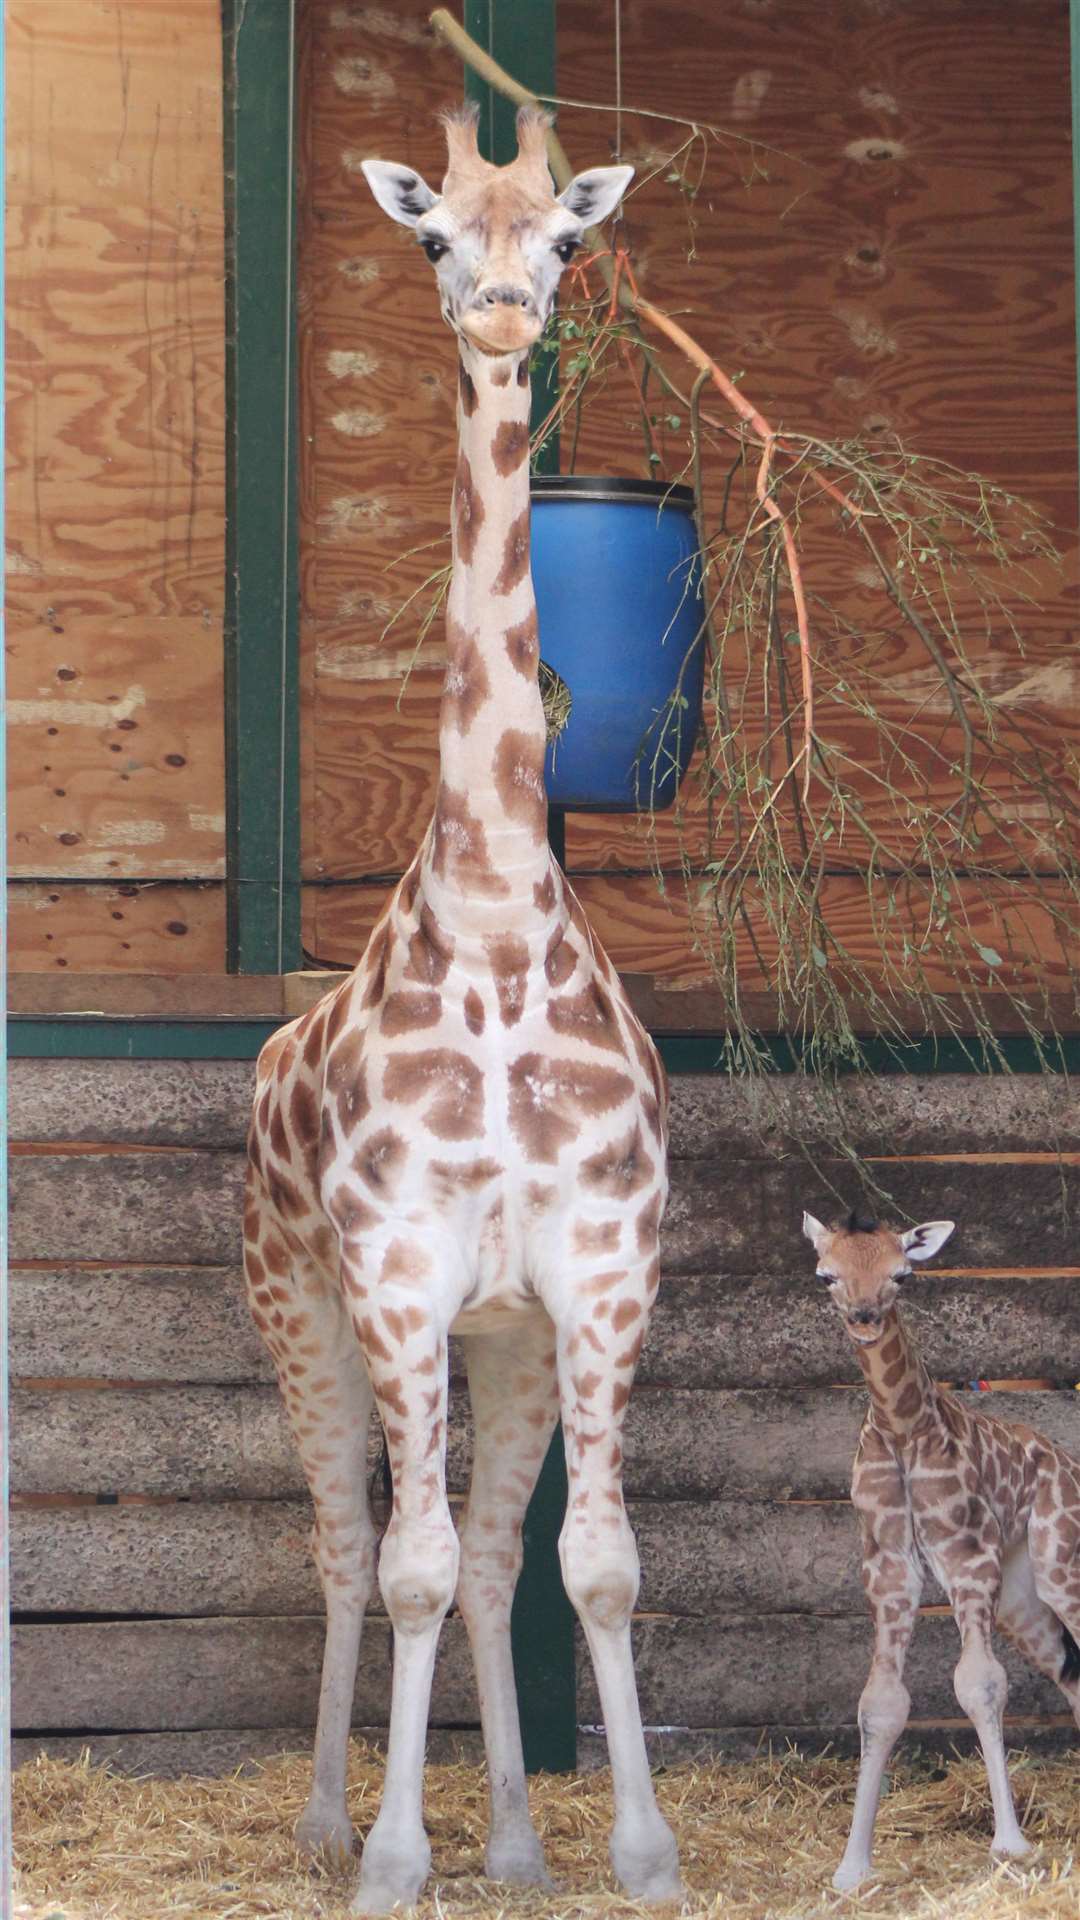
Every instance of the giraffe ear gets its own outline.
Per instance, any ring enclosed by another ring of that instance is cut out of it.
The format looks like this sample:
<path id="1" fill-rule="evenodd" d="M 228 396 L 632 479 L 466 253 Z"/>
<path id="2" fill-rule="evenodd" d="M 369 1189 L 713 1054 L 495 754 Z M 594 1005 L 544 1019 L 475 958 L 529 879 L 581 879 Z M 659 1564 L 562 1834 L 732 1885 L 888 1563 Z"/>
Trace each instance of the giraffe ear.
<path id="1" fill-rule="evenodd" d="M 587 226 L 598 225 L 612 213 L 621 200 L 633 176 L 633 166 L 622 165 L 594 168 L 576 175 L 567 187 L 558 197 L 558 203 Z"/>
<path id="2" fill-rule="evenodd" d="M 816 1251 L 820 1254 L 827 1235 L 827 1230 L 822 1223 L 809 1213 L 804 1211 L 802 1225 L 803 1234 L 814 1246 Z"/>
<path id="3" fill-rule="evenodd" d="M 931 1258 L 947 1240 L 954 1230 L 954 1223 L 950 1221 L 934 1221 L 921 1224 L 901 1234 L 901 1244 L 911 1260 L 921 1261 Z"/>
<path id="4" fill-rule="evenodd" d="M 361 162 L 361 168 L 379 206 L 395 221 L 410 228 L 415 227 L 419 218 L 435 204 L 438 197 L 415 171 L 407 167 L 376 159 L 366 159 Z"/>

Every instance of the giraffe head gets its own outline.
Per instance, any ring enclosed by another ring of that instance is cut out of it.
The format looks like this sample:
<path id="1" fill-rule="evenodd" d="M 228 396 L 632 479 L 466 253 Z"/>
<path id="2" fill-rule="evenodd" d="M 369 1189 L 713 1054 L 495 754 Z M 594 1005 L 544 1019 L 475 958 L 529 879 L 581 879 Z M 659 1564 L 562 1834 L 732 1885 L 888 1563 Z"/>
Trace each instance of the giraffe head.
<path id="1" fill-rule="evenodd" d="M 482 351 L 496 355 L 525 352 L 539 338 L 550 312 L 559 278 L 589 227 L 603 221 L 617 206 L 634 172 L 630 166 L 597 167 L 577 175 L 560 195 L 555 195 L 546 157 L 547 114 L 524 107 L 517 118 L 518 152 L 514 162 L 499 168 L 482 159 L 478 151 L 475 109 L 445 115 L 449 165 L 438 194 L 411 168 L 376 159 L 364 160 L 361 166 L 377 202 L 392 219 L 412 229 L 436 274 L 443 316 L 456 333 Z"/>
<path id="2" fill-rule="evenodd" d="M 803 1217 L 803 1231 L 818 1254 L 817 1277 L 826 1283 L 855 1345 L 872 1346 L 882 1335 L 886 1315 L 894 1303 L 903 1280 L 911 1275 L 911 1262 L 929 1259 L 944 1243 L 955 1227 L 952 1221 L 933 1221 L 902 1231 L 884 1225 L 857 1210 L 828 1228 L 807 1212 Z"/>

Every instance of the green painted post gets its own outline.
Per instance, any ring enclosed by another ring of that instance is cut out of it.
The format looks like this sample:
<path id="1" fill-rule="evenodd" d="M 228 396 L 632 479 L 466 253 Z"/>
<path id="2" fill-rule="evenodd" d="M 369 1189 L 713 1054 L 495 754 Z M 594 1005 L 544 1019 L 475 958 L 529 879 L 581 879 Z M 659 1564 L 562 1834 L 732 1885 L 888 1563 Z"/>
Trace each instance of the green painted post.
<path id="1" fill-rule="evenodd" d="M 526 1515 L 524 1530 L 524 1561 L 512 1614 L 512 1639 L 526 1766 L 529 1771 L 572 1771 L 577 1759 L 576 1671 L 574 1645 L 574 1615 L 563 1588 L 557 1546 L 568 1493 L 561 1427 L 555 1434 Z M 530 90 L 549 97 L 555 90 L 555 0 L 465 0 L 464 25 L 473 38 Z M 466 94 L 480 106 L 479 141 L 484 156 L 502 165 L 516 155 L 515 107 L 467 71 Z M 544 352 L 533 367 L 532 424 L 534 431 L 548 414 L 558 392 L 557 354 Z M 533 463 L 538 471 L 558 471 L 558 434 L 552 434 Z"/>
<path id="2" fill-rule="evenodd" d="M 227 259 L 227 424 L 228 500 L 226 641 L 226 821 L 229 972 L 280 973 L 300 965 L 298 627 L 294 158 L 294 0 L 223 0 L 225 90 Z"/>

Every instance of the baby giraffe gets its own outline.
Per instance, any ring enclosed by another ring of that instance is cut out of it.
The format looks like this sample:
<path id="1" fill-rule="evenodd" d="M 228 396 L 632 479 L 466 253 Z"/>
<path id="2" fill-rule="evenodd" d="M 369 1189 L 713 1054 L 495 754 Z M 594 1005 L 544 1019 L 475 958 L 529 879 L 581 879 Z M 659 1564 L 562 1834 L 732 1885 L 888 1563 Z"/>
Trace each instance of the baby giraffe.
<path id="1" fill-rule="evenodd" d="M 992 1850 L 1017 1857 L 1029 1851 L 1016 1819 L 1004 1753 L 1003 1718 L 1008 1682 L 990 1642 L 996 1625 L 1038 1671 L 1056 1682 L 1080 1723 L 1080 1465 L 1035 1430 L 975 1411 L 932 1381 L 895 1304 L 913 1262 L 932 1258 L 954 1229 L 948 1220 L 896 1231 L 856 1212 L 830 1229 L 806 1212 L 802 1228 L 818 1254 L 817 1276 L 827 1284 L 854 1346 L 871 1395 L 854 1462 L 852 1494 L 862 1534 L 864 1585 L 874 1619 L 875 1651 L 859 1707 L 861 1759 L 851 1832 L 832 1884 L 842 1891 L 856 1886 L 871 1872 L 871 1845 L 884 1768 L 911 1710 L 902 1673 L 926 1574 L 936 1576 L 950 1601 L 963 1643 L 954 1681 L 957 1700 L 976 1728 L 987 1768 L 995 1818 Z"/>

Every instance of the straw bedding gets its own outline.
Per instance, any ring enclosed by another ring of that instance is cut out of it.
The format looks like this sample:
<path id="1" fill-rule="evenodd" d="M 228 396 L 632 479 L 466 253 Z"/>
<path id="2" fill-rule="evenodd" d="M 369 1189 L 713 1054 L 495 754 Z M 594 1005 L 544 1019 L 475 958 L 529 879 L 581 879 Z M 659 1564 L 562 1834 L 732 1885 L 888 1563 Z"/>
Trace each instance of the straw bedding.
<path id="1" fill-rule="evenodd" d="M 1018 1811 L 1035 1851 L 1021 1864 L 991 1864 L 987 1850 L 991 1826 L 984 1770 L 974 1758 L 905 1763 L 895 1773 L 878 1822 L 877 1875 L 860 1896 L 835 1895 L 828 1882 L 845 1837 L 855 1779 L 854 1762 L 827 1757 L 809 1760 L 790 1752 L 746 1764 L 679 1764 L 656 1773 L 659 1802 L 679 1835 L 690 1914 L 742 1920 L 797 1920 L 834 1914 L 893 1916 L 895 1920 L 1037 1920 L 1080 1915 L 1080 1802 L 1075 1761 L 1011 1757 Z M 258 1915 L 284 1920 L 344 1919 L 354 1875 L 313 1868 L 297 1858 L 290 1833 L 307 1793 L 309 1757 L 287 1756 L 228 1779 L 130 1780 L 86 1764 L 41 1759 L 14 1776 L 16 1836 L 20 1867 L 15 1920 L 245 1920 Z M 615 1920 L 648 1912 L 615 1893 L 605 1851 L 612 1803 L 609 1774 L 537 1778 L 531 1785 L 534 1809 L 558 1891 L 553 1895 L 497 1887 L 481 1879 L 487 1791 L 481 1769 L 460 1765 L 428 1768 L 426 1810 L 434 1857 L 433 1877 L 419 1913 L 426 1920 L 512 1915 L 527 1920 Z M 368 1830 L 379 1804 L 382 1758 L 357 1744 L 350 1759 L 350 1806 L 359 1832 Z"/>

